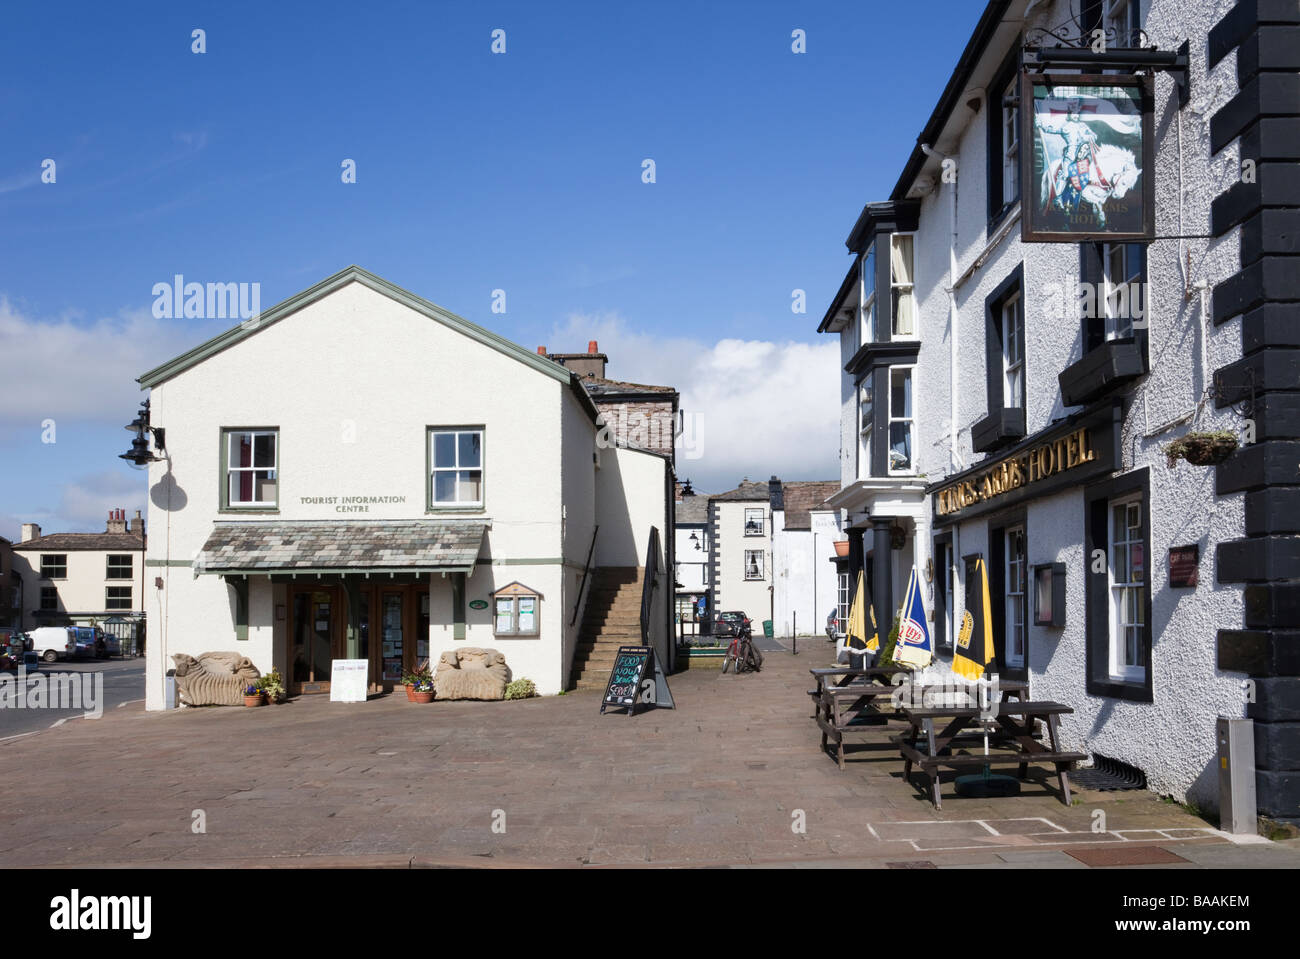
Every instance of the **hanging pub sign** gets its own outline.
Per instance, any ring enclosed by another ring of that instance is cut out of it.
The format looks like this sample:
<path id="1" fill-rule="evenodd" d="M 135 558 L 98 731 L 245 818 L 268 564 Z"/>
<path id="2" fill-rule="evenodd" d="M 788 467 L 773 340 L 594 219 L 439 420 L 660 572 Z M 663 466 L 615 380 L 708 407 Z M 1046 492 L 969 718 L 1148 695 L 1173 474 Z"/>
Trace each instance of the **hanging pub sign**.
<path id="1" fill-rule="evenodd" d="M 1023 74 L 1020 94 L 1021 126 L 1022 242 L 1071 242 L 1151 239 L 1154 235 L 1153 146 L 1152 128 L 1153 86 L 1150 76 L 1058 74 Z"/>

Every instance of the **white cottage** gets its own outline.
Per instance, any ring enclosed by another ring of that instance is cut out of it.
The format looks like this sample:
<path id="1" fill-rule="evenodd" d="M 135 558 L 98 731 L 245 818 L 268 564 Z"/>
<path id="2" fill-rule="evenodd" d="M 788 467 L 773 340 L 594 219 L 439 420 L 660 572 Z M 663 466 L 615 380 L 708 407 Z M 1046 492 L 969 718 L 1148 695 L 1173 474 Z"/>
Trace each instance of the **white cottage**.
<path id="1" fill-rule="evenodd" d="M 147 659 L 147 708 L 162 709 L 172 654 L 238 649 L 264 671 L 278 667 L 293 693 L 328 691 L 332 659 L 366 659 L 372 689 L 390 688 L 413 666 L 458 646 L 494 647 L 504 654 L 514 676 L 532 678 L 541 694 L 554 694 L 601 668 L 611 642 L 651 641 L 667 663 L 671 590 L 661 544 L 671 542 L 672 466 L 663 454 L 609 445 L 588 392 L 569 370 L 356 267 L 351 267 L 140 377 L 150 396 L 150 428 L 166 431 L 149 471 L 150 503 L 146 596 L 152 636 Z M 590 603 L 641 603 L 641 630 L 632 638 L 602 636 L 599 615 L 582 615 Z"/>

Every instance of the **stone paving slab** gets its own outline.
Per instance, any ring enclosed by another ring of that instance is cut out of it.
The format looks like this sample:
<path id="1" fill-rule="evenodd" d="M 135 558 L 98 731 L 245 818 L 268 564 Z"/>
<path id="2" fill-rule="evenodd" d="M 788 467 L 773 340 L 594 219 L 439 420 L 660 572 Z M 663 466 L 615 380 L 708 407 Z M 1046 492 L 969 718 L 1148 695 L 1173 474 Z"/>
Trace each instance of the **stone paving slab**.
<path id="1" fill-rule="evenodd" d="M 1072 808 L 1058 802 L 1052 776 L 1038 775 L 1019 797 L 958 798 L 945 778 L 943 811 L 934 811 L 916 780 L 904 782 L 900 760 L 880 727 L 874 750 L 854 750 L 843 772 L 819 747 L 819 732 L 809 716 L 807 668 L 827 664 L 813 654 L 771 653 L 761 673 L 735 676 L 700 669 L 670 677 L 677 710 L 600 715 L 598 693 L 578 693 L 519 702 L 410 704 L 400 695 L 343 705 L 318 696 L 261 709 L 217 708 L 145 713 L 139 703 L 0 745 L 10 768 L 34 771 L 6 781 L 6 808 L 14 820 L 34 824 L 26 833 L 0 835 L 0 867 L 57 865 L 477 867 L 544 865 L 597 867 L 734 865 L 885 868 L 888 863 L 1007 868 L 1083 867 L 1061 849 L 1140 846 L 1170 850 L 1193 866 L 1300 865 L 1300 842 L 1238 847 L 1180 808 L 1145 793 L 1084 793 Z M 1105 811 L 1108 833 L 1092 833 L 1095 810 Z M 85 803 L 52 801 L 75 794 Z M 190 828 L 201 813 L 206 831 Z"/>

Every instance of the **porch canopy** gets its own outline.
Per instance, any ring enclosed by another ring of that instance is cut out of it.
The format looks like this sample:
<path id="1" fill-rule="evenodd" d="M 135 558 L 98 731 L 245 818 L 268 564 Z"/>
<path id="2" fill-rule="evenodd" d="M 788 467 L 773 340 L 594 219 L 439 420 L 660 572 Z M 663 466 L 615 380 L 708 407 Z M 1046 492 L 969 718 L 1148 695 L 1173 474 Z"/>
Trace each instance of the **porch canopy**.
<path id="1" fill-rule="evenodd" d="M 431 520 L 383 521 L 216 522 L 193 565 L 195 574 L 234 576 L 289 574 L 387 574 L 441 572 L 472 573 L 485 533 L 492 523 L 489 519 L 435 519 Z"/>

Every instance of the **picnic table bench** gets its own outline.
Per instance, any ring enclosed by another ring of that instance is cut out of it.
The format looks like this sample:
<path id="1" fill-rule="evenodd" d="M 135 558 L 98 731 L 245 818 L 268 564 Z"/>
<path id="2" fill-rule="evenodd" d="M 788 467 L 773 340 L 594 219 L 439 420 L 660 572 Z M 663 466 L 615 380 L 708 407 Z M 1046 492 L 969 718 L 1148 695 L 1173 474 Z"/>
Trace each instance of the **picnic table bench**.
<path id="1" fill-rule="evenodd" d="M 1049 763 L 1054 766 L 1061 790 L 1061 800 L 1067 807 L 1071 804 L 1067 772 L 1077 762 L 1087 759 L 1087 754 L 1061 750 L 1059 743 L 1058 716 L 1074 712 L 1072 707 L 1049 701 L 1023 701 L 1012 703 L 1003 699 L 991 718 L 997 725 L 997 744 L 1011 746 L 1012 752 L 991 754 L 955 754 L 950 750 L 959 737 L 969 738 L 968 731 L 989 717 L 977 707 L 902 708 L 902 712 L 910 727 L 908 732 L 892 738 L 904 758 L 904 779 L 909 779 L 913 765 L 920 767 L 928 779 L 928 791 L 936 809 L 941 808 L 938 768 L 945 767 L 957 769 L 997 764 L 1015 763 L 1018 767 L 1018 778 L 1025 779 L 1029 763 Z M 1040 720 L 1047 726 L 1049 743 L 1045 746 L 1035 732 Z M 935 720 L 949 720 L 940 732 L 935 733 Z M 923 738 L 925 751 L 918 748 L 918 741 Z"/>
<path id="2" fill-rule="evenodd" d="M 817 682 L 816 699 L 815 719 L 821 731 L 821 750 L 826 751 L 829 742 L 834 742 L 837 764 L 840 770 L 845 769 L 843 736 L 847 733 L 862 733 L 877 728 L 900 712 L 887 704 L 880 703 L 881 699 L 891 700 L 900 690 L 900 685 L 895 681 L 898 676 L 910 677 L 915 671 L 907 667 L 888 666 L 882 667 L 823 669 L 810 670 Z M 1022 680 L 999 681 L 999 689 L 1003 697 L 1012 696 L 1023 699 L 1027 693 L 1028 684 Z M 914 688 L 924 690 L 926 686 L 918 685 Z"/>

